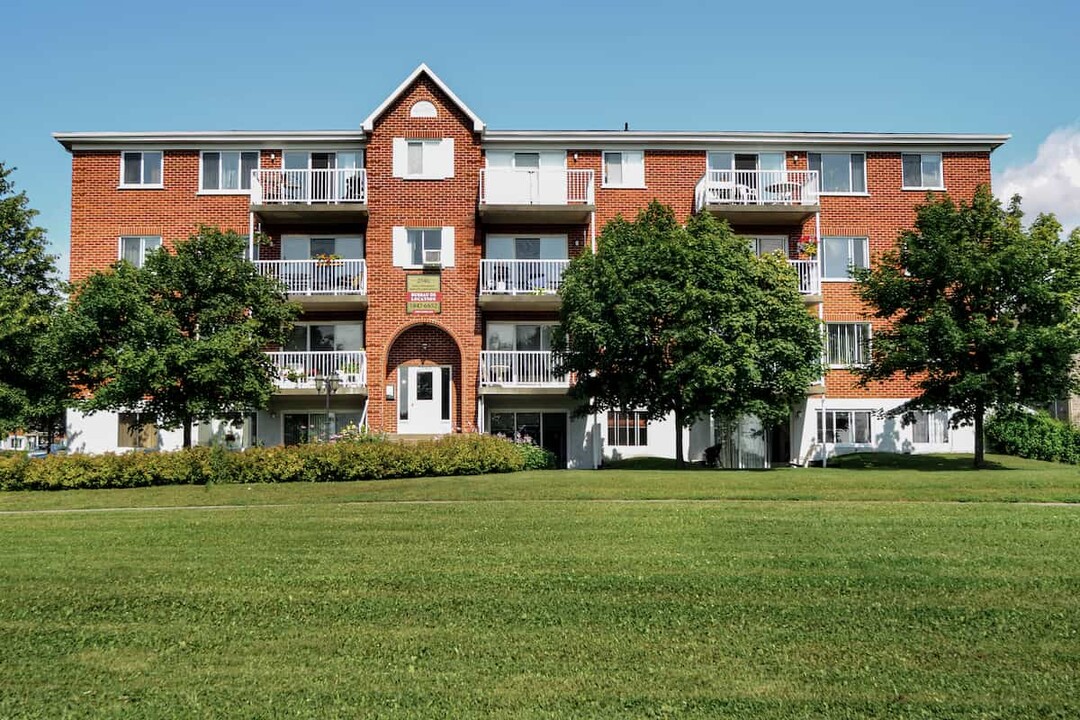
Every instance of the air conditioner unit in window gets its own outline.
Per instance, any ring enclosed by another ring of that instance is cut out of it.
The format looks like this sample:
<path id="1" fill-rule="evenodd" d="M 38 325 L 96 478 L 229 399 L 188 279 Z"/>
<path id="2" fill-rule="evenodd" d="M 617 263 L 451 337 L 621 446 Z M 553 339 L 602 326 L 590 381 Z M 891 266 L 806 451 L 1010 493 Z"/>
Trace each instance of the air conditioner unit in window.
<path id="1" fill-rule="evenodd" d="M 441 249 L 425 249 L 423 252 L 423 265 L 428 266 L 442 266 Z"/>

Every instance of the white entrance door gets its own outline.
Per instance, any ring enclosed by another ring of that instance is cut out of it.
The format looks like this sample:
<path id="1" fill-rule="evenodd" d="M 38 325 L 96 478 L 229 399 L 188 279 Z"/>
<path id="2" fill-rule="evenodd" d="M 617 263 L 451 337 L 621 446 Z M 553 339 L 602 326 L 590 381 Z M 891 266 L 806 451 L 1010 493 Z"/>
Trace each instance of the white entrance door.
<path id="1" fill-rule="evenodd" d="M 399 368 L 399 407 L 398 432 L 402 434 L 441 434 L 451 432 L 450 409 L 450 368 L 435 366 L 404 366 Z"/>

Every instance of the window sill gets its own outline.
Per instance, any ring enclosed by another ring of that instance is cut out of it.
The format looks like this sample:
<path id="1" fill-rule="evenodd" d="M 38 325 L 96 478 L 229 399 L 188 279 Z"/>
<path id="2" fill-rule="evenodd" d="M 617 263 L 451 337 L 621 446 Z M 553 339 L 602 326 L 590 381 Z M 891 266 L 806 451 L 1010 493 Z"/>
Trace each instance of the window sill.
<path id="1" fill-rule="evenodd" d="M 200 190 L 196 192 L 196 196 L 246 196 L 251 194 L 251 190 L 247 189 L 240 189 L 236 190 Z"/>
<path id="2" fill-rule="evenodd" d="M 929 191 L 936 192 L 946 192 L 946 187 L 914 187 L 902 186 L 900 191 L 911 192 L 925 192 Z"/>
<path id="3" fill-rule="evenodd" d="M 854 283 L 857 281 L 853 278 L 822 278 L 821 281 L 823 283 Z"/>
<path id="4" fill-rule="evenodd" d="M 819 191 L 818 196 L 821 197 L 870 197 L 870 192 L 850 192 L 828 191 Z"/>
<path id="5" fill-rule="evenodd" d="M 128 185 L 122 184 L 117 187 L 118 190 L 160 190 L 164 189 L 164 184 L 150 184 Z"/>
<path id="6" fill-rule="evenodd" d="M 418 181 L 416 180 L 424 181 L 422 180 L 434 181 L 448 179 L 442 176 L 409 175 L 406 175 L 399 178 L 408 181 Z"/>
<path id="7" fill-rule="evenodd" d="M 646 185 L 622 185 L 602 184 L 600 189 L 625 189 L 644 190 L 648 189 Z"/>

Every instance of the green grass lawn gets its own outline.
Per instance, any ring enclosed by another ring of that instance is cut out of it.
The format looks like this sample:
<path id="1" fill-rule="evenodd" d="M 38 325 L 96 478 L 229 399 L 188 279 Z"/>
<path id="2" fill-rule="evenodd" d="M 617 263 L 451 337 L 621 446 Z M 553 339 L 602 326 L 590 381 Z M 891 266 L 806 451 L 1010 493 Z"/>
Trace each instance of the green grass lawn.
<path id="1" fill-rule="evenodd" d="M 229 486 L 1 494 L 3 510 L 126 507 L 124 511 L 3 514 L 0 519 L 0 717 L 424 717 L 1070 718 L 1080 716 L 1080 506 L 1011 504 L 994 500 L 1080 501 L 1080 469 L 999 458 L 999 469 L 973 472 L 940 457 L 910 466 L 735 473 L 643 470 L 547 473 L 333 485 Z M 233 506 L 170 510 L 138 509 L 187 505 Z"/>

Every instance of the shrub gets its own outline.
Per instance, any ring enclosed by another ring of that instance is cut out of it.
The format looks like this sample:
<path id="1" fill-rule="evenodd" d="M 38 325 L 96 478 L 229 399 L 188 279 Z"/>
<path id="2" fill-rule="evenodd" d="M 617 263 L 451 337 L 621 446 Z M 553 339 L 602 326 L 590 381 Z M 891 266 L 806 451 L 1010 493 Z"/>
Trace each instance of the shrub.
<path id="1" fill-rule="evenodd" d="M 554 457 L 546 450 L 487 435 L 454 435 L 410 445 L 360 433 L 354 439 L 339 438 L 336 442 L 286 447 L 252 448 L 242 452 L 231 452 L 219 447 L 199 447 L 172 452 L 89 455 L 54 455 L 31 461 L 23 454 L 0 457 L 0 490 L 43 490 L 140 487 L 160 485 L 227 483 L 326 482 L 357 481 L 430 476 L 471 475 L 553 467 Z"/>
<path id="2" fill-rule="evenodd" d="M 514 443 L 513 446 L 520 455 L 523 461 L 525 470 L 538 470 L 551 469 L 555 468 L 556 458 L 552 452 L 544 448 L 528 443 Z"/>
<path id="3" fill-rule="evenodd" d="M 1020 409 L 1016 409 L 994 414 L 986 424 L 986 436 L 990 447 L 995 451 L 1025 458 L 1074 464 L 1080 464 L 1080 430 L 1059 421 L 1042 412 L 1030 413 Z"/>

